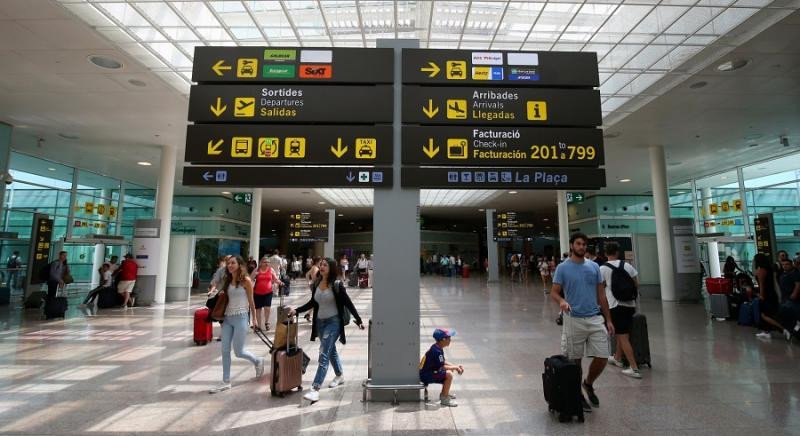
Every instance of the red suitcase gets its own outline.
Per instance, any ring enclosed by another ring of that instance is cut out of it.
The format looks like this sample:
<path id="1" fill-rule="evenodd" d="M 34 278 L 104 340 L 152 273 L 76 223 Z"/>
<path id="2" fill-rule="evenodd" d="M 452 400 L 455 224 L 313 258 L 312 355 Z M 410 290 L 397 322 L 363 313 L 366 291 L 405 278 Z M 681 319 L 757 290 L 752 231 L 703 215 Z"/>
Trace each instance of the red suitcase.
<path id="1" fill-rule="evenodd" d="M 210 312 L 207 307 L 203 307 L 196 310 L 194 316 L 194 341 L 196 345 L 205 345 L 213 340 L 213 324 L 209 318 Z"/>
<path id="2" fill-rule="evenodd" d="M 361 288 L 367 288 L 369 282 L 368 273 L 364 272 L 365 273 L 359 273 L 358 278 L 358 287 Z"/>
<path id="3" fill-rule="evenodd" d="M 733 282 L 731 279 L 723 278 L 706 278 L 706 289 L 709 294 L 731 294 L 733 290 Z"/>

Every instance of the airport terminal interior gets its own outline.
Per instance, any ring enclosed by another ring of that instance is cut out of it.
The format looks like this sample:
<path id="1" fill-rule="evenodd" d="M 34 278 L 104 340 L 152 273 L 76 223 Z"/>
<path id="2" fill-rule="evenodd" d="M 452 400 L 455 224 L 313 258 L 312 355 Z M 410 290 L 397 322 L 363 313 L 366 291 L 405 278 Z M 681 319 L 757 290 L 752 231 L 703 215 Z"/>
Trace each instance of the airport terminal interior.
<path id="1" fill-rule="evenodd" d="M 0 434 L 31 435 L 116 434 L 701 435 L 800 435 L 800 46 L 800 0 L 541 0 L 527 1 L 275 0 L 0 0 L 0 366 Z"/>

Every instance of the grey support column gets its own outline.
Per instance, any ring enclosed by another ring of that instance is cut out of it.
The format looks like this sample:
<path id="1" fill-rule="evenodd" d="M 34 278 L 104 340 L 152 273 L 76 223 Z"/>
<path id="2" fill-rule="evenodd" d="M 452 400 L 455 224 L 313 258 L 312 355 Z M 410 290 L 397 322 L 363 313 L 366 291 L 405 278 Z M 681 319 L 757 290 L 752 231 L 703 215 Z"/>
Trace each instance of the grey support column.
<path id="1" fill-rule="evenodd" d="M 249 251 L 249 255 L 253 257 L 256 261 L 259 261 L 260 232 L 261 228 L 262 204 L 263 188 L 253 188 L 251 207 L 251 221 Z"/>
<path id="2" fill-rule="evenodd" d="M 488 273 L 488 282 L 499 282 L 499 270 L 498 247 L 497 243 L 492 236 L 494 231 L 493 215 L 496 210 L 494 209 L 486 209 L 485 214 L 486 212 L 487 234 L 486 238 L 487 247 Z"/>
<path id="3" fill-rule="evenodd" d="M 161 246 L 158 272 L 156 282 L 154 302 L 161 304 L 165 303 L 166 293 L 168 262 L 168 257 L 170 242 L 174 187 L 175 183 L 176 161 L 176 148 L 164 145 L 161 150 L 160 169 L 156 199 L 156 218 L 160 220 L 160 238 Z"/>
<path id="4" fill-rule="evenodd" d="M 737 174 L 739 194 L 741 200 L 742 208 L 742 217 L 743 219 L 744 235 L 749 238 L 751 234 L 749 213 L 747 207 L 746 192 L 743 171 L 742 167 L 737 167 Z"/>
<path id="5" fill-rule="evenodd" d="M 709 277 L 721 277 L 721 269 L 719 255 L 718 241 L 707 241 L 707 249 L 709 260 Z M 713 221 L 716 215 L 711 215 L 710 210 L 710 206 L 713 202 L 712 193 L 711 188 L 707 187 L 702 189 L 702 198 L 703 196 L 702 204 L 704 213 L 708 213 L 708 217 Z M 717 231 L 716 226 L 709 226 L 706 231 L 708 233 L 714 233 Z"/>
<path id="6" fill-rule="evenodd" d="M 569 252 L 569 240 L 570 236 L 569 232 L 568 215 L 568 208 L 566 196 L 566 191 L 562 190 L 557 190 L 557 205 L 558 225 L 560 249 L 559 253 L 556 253 L 556 263 L 562 258 L 562 253 Z"/>
<path id="7" fill-rule="evenodd" d="M 674 281 L 673 254 L 670 227 L 668 189 L 665 158 L 663 146 L 650 146 L 649 151 L 652 189 L 655 220 L 661 296 L 663 301 L 677 301 Z"/>
<path id="8" fill-rule="evenodd" d="M 79 171 L 77 168 L 73 168 L 73 173 L 71 186 L 70 199 L 70 206 L 68 212 L 67 226 L 65 235 L 65 239 L 71 239 L 73 235 L 75 211 L 75 207 L 77 204 L 77 188 L 79 183 L 78 176 Z"/>
<path id="9" fill-rule="evenodd" d="M 6 180 L 8 180 L 10 167 L 10 153 L 11 149 L 10 145 L 11 141 L 12 126 L 0 122 L 0 175 L 2 175 L 2 180 L 0 180 L 0 211 L 4 211 L 5 206 Z M 8 213 L 4 215 L 8 218 Z M 6 227 L 8 224 L 6 221 Z"/>
<path id="10" fill-rule="evenodd" d="M 419 273 L 408 274 L 419 270 L 420 232 L 417 220 L 417 208 L 419 204 L 419 189 L 401 189 L 401 161 L 402 63 L 401 54 L 402 48 L 419 48 L 419 40 L 377 40 L 377 48 L 394 48 L 394 144 L 393 183 L 391 189 L 375 189 L 373 224 L 375 264 L 374 275 L 376 285 L 373 291 L 373 320 L 370 343 L 372 383 L 378 385 L 419 384 L 418 364 L 420 355 L 420 284 Z M 389 401 L 392 395 L 390 391 L 373 391 L 371 398 L 378 401 Z M 414 391 L 397 392 L 400 400 L 419 400 L 419 392 Z"/>
<path id="11" fill-rule="evenodd" d="M 325 209 L 328 214 L 328 240 L 324 244 L 324 249 L 323 253 L 324 257 L 328 258 L 335 259 L 335 229 L 336 209 Z"/>
<path id="12" fill-rule="evenodd" d="M 116 218 L 115 235 L 118 236 L 122 235 L 122 227 L 123 213 L 125 198 L 125 188 L 124 186 L 125 182 L 122 182 L 120 187 L 119 194 L 119 198 L 116 210 Z"/>

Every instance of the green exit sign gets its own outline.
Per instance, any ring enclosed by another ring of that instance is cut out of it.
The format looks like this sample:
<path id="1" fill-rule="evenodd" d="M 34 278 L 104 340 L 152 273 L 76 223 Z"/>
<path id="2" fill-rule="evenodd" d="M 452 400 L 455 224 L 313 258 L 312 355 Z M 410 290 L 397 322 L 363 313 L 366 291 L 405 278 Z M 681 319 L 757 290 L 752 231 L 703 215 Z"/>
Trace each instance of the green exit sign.
<path id="1" fill-rule="evenodd" d="M 585 194 L 581 192 L 567 192 L 566 197 L 567 195 L 567 203 L 579 203 L 583 202 L 585 198 Z"/>
<path id="2" fill-rule="evenodd" d="M 233 196 L 233 200 L 236 204 L 237 203 L 248 205 L 252 205 L 252 193 L 234 193 Z"/>

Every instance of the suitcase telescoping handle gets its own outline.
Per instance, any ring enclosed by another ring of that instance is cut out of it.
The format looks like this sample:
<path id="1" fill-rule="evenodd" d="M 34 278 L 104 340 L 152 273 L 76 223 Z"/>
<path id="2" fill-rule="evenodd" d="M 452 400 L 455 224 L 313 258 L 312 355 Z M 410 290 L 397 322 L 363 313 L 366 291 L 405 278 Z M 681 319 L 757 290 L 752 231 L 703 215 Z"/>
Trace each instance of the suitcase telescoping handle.
<path id="1" fill-rule="evenodd" d="M 293 329 L 290 328 L 291 324 L 297 324 L 297 318 L 296 314 L 294 315 L 288 316 L 287 323 L 287 331 L 286 350 L 287 354 L 289 353 L 291 344 L 290 338 L 288 336 L 289 332 Z M 294 337 L 295 341 L 294 343 L 296 349 L 299 348 L 299 325 L 297 325 L 295 329 L 294 328 L 295 333 Z"/>

